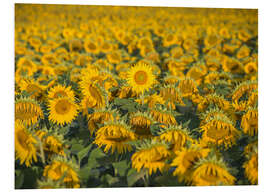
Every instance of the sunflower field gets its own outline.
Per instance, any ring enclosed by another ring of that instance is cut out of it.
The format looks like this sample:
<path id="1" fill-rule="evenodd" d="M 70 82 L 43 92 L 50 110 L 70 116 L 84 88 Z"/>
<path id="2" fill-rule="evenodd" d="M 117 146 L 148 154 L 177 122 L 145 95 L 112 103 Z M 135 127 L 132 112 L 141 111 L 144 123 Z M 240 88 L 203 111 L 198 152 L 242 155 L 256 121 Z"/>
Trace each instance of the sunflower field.
<path id="1" fill-rule="evenodd" d="M 15 189 L 38 188 L 64 188 L 174 186 L 258 185 L 258 11 L 254 9 L 229 9 L 99 6 L 73 5 L 55 5 L 15 4 L 15 126 Z"/>

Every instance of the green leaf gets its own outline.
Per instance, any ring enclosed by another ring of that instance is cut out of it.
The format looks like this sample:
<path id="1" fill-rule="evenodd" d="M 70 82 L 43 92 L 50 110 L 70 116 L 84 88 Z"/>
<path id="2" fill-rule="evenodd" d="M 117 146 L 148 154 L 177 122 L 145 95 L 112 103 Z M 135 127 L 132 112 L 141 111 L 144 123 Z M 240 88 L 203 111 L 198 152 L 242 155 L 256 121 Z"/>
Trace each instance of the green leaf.
<path id="1" fill-rule="evenodd" d="M 22 187 L 24 180 L 24 173 L 20 170 L 16 170 L 15 173 L 15 189 L 20 189 Z"/>
<path id="2" fill-rule="evenodd" d="M 88 159 L 88 167 L 93 168 L 98 167 L 99 165 L 98 161 L 96 160 L 99 158 L 101 158 L 107 155 L 103 153 L 101 149 L 97 148 L 95 148 L 95 149 L 91 151 Z"/>
<path id="3" fill-rule="evenodd" d="M 149 171 L 145 170 L 142 170 L 138 173 L 135 169 L 131 168 L 133 169 L 130 169 L 127 175 L 127 180 L 129 188 L 130 187 L 134 185 L 138 180 L 144 178 L 144 176 L 147 174 L 145 173 Z"/>
<path id="4" fill-rule="evenodd" d="M 115 170 L 115 173 L 121 175 L 119 176 L 124 176 L 126 172 L 126 171 L 129 167 L 129 165 L 126 160 L 123 160 L 123 161 L 112 163 L 113 166 Z"/>
<path id="5" fill-rule="evenodd" d="M 102 175 L 102 180 L 106 182 L 110 185 L 111 185 L 119 181 L 120 180 L 116 177 L 114 177 L 108 174 L 107 174 L 103 176 Z"/>
<path id="6" fill-rule="evenodd" d="M 71 152 L 76 154 L 82 150 L 84 148 L 83 145 L 79 144 L 73 144 L 71 148 Z"/>
<path id="7" fill-rule="evenodd" d="M 83 158 L 87 155 L 92 146 L 92 144 L 88 145 L 88 146 L 77 153 L 79 164 Z"/>

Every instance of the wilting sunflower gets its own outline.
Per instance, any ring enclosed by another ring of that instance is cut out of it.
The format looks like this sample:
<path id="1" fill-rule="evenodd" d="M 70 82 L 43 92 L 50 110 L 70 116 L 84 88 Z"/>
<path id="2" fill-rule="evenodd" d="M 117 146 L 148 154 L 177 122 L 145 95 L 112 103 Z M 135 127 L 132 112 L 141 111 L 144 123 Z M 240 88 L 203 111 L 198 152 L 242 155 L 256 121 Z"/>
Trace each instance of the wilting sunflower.
<path id="1" fill-rule="evenodd" d="M 143 103 L 148 105 L 149 108 L 155 108 L 155 106 L 159 104 L 160 105 L 164 105 L 165 103 L 165 102 L 164 98 L 159 95 L 161 94 L 154 93 L 154 94 L 146 96 L 143 99 Z M 137 102 L 140 104 L 142 104 L 142 100 L 140 99 L 136 99 L 136 103 Z"/>
<path id="2" fill-rule="evenodd" d="M 191 97 L 193 95 L 198 93 L 197 84 L 195 80 L 191 78 L 184 78 L 180 80 L 178 87 L 180 89 L 180 93 L 181 92 L 183 97 Z"/>
<path id="3" fill-rule="evenodd" d="M 64 145 L 63 136 L 58 134 L 49 132 L 46 130 L 38 130 L 37 132 L 36 130 L 36 135 L 40 140 L 42 142 L 44 151 L 48 154 L 49 158 L 50 157 L 54 154 L 59 154 L 57 155 L 65 156 L 64 149 Z"/>
<path id="4" fill-rule="evenodd" d="M 134 168 L 139 172 L 142 168 L 144 168 L 148 169 L 150 176 L 153 172 L 155 173 L 159 170 L 161 173 L 169 168 L 169 164 L 166 163 L 166 159 L 170 157 L 170 150 L 169 152 L 168 147 L 165 143 L 161 142 L 158 142 L 154 140 L 146 140 L 139 144 L 136 148 L 137 151 L 133 154 L 131 158 L 132 166 Z"/>
<path id="5" fill-rule="evenodd" d="M 258 156 L 257 152 L 256 152 L 252 154 L 249 160 L 246 161 L 243 166 L 245 170 L 245 174 L 248 179 L 251 183 L 256 185 L 257 183 L 258 185 Z"/>
<path id="6" fill-rule="evenodd" d="M 70 100 L 75 101 L 74 95 L 75 96 L 70 86 L 68 87 L 63 86 L 61 85 L 57 85 L 50 89 L 50 91 L 48 93 L 48 97 L 49 99 L 53 99 L 63 97 L 68 97 Z"/>
<path id="7" fill-rule="evenodd" d="M 225 99 L 221 96 L 214 93 L 215 94 L 210 94 L 205 96 L 202 101 L 198 104 L 198 108 L 196 109 L 201 112 L 205 110 L 211 105 L 217 106 L 219 108 L 226 112 L 227 112 L 231 110 L 231 106 L 230 102 Z"/>
<path id="8" fill-rule="evenodd" d="M 166 107 L 159 106 L 155 107 L 157 108 L 151 109 L 150 113 L 154 119 L 156 121 L 160 123 L 162 123 L 166 125 L 177 125 L 177 122 L 174 116 L 172 111 L 167 109 Z"/>
<path id="9" fill-rule="evenodd" d="M 148 65 L 141 63 L 139 63 L 133 67 L 132 66 L 130 70 L 128 73 L 128 77 L 127 81 L 130 86 L 131 86 L 133 91 L 137 93 L 141 93 L 145 91 L 150 89 L 152 87 L 156 80 L 155 81 L 155 76 L 153 75 L 152 68 Z"/>
<path id="10" fill-rule="evenodd" d="M 34 99 L 26 98 L 19 98 L 21 99 L 16 99 L 15 104 L 15 120 L 17 120 L 29 126 L 30 125 L 32 125 L 38 122 L 38 120 L 43 118 L 43 112 L 40 106 Z"/>
<path id="11" fill-rule="evenodd" d="M 203 133 L 202 138 L 202 142 L 217 145 L 217 146 L 224 145 L 225 149 L 231 146 L 236 143 L 236 140 L 239 135 L 239 131 L 234 127 L 233 122 L 228 118 L 229 117 L 216 115 L 208 120 L 202 127 L 201 125 L 201 130 Z"/>
<path id="12" fill-rule="evenodd" d="M 178 181 L 180 182 L 183 181 L 190 182 L 191 180 L 192 169 L 199 160 L 206 157 L 210 151 L 211 150 L 207 148 L 203 148 L 196 145 L 194 145 L 189 148 L 182 148 L 181 151 L 176 151 L 176 156 L 173 161 L 172 160 L 171 166 L 176 167 L 176 168 L 173 173 L 173 175 L 178 177 Z"/>
<path id="13" fill-rule="evenodd" d="M 96 131 L 98 129 L 98 125 L 96 124 L 104 124 L 104 122 L 113 121 L 119 119 L 120 116 L 118 111 L 115 109 L 110 108 L 112 107 L 108 107 L 100 109 L 95 109 L 95 110 L 92 114 L 88 114 L 87 116 L 88 120 L 88 130 L 89 130 L 91 135 L 93 135 L 94 131 Z"/>
<path id="14" fill-rule="evenodd" d="M 171 148 L 174 152 L 175 151 L 179 150 L 185 146 L 188 141 L 191 142 L 193 141 L 189 132 L 186 128 L 184 128 L 180 125 L 178 126 L 171 126 L 163 128 L 158 134 L 159 134 L 159 139 L 163 141 L 167 142 L 171 144 Z"/>
<path id="15" fill-rule="evenodd" d="M 220 185 L 233 185 L 236 180 L 236 178 L 230 174 L 229 170 L 222 159 L 218 159 L 214 156 L 206 159 L 201 159 L 199 163 L 196 164 L 195 169 L 191 176 L 191 184 L 197 186 L 201 186 Z"/>
<path id="16" fill-rule="evenodd" d="M 97 132 L 96 133 L 96 138 L 94 142 L 96 144 L 100 147 L 101 147 L 105 145 L 104 151 L 108 153 L 110 149 L 113 154 L 117 149 L 117 153 L 121 154 L 132 150 L 132 145 L 126 143 L 133 140 L 135 140 L 135 134 L 134 132 L 130 130 L 130 126 L 129 126 L 125 123 L 122 121 L 112 121 L 108 122 L 105 122 L 105 124 L 103 127 L 99 128 Z"/>
<path id="17" fill-rule="evenodd" d="M 45 166 L 43 173 L 43 176 L 54 181 L 57 181 L 64 177 L 62 181 L 61 185 L 63 185 L 67 188 L 79 188 L 80 186 L 80 181 L 77 171 L 78 173 L 78 166 L 73 163 L 65 158 L 63 157 L 57 156 L 59 157 L 54 157 L 52 162 L 49 165 Z"/>
<path id="18" fill-rule="evenodd" d="M 78 113 L 78 108 L 77 104 L 67 97 L 59 97 L 61 98 L 57 98 L 49 100 L 49 120 L 53 122 L 58 124 L 63 125 L 66 123 L 71 123 L 74 118 L 75 120 L 75 118 Z"/>
<path id="19" fill-rule="evenodd" d="M 166 101 L 165 103 L 169 109 L 175 109 L 175 104 L 177 104 L 177 103 L 184 106 L 185 105 L 182 99 L 182 95 L 178 87 L 174 86 L 176 85 L 167 85 L 161 88 L 160 89 L 160 96 Z"/>
<path id="20" fill-rule="evenodd" d="M 148 137 L 152 136 L 150 129 L 150 124 L 151 126 L 154 122 L 154 121 L 151 115 L 147 112 L 141 113 L 143 112 L 138 112 L 131 114 L 130 119 L 130 123 L 132 126 L 132 128 L 138 136 L 144 138 L 144 137 Z"/>
<path id="21" fill-rule="evenodd" d="M 44 91 L 46 88 L 46 86 L 44 86 L 35 81 L 36 80 L 30 79 L 22 79 L 22 81 L 21 81 L 19 86 L 20 86 L 21 91 L 26 91 L 29 95 L 30 93 L 30 97 L 34 99 L 41 100 L 42 100 L 44 92 Z"/>
<path id="22" fill-rule="evenodd" d="M 35 162 L 37 162 L 37 151 L 36 146 L 37 142 L 36 140 L 31 134 L 23 125 L 21 122 L 17 121 L 15 121 L 15 153 L 16 159 L 20 160 L 20 162 L 21 166 L 24 162 L 27 167 L 28 167 L 32 164 L 33 160 Z"/>
<path id="23" fill-rule="evenodd" d="M 258 109 L 253 109 L 250 108 L 242 117 L 241 124 L 242 129 L 243 127 L 243 132 L 251 136 L 253 136 L 257 135 L 258 131 Z"/>

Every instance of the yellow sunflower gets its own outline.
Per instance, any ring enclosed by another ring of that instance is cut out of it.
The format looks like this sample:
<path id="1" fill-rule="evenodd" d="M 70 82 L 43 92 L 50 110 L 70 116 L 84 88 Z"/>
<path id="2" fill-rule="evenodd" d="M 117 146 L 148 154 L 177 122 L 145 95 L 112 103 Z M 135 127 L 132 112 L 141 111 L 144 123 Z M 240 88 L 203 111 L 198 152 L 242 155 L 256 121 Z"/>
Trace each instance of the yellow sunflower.
<path id="1" fill-rule="evenodd" d="M 164 107 L 159 106 L 155 108 L 150 111 L 150 113 L 154 120 L 160 123 L 162 123 L 166 125 L 177 125 L 177 122 L 174 116 L 172 111 L 167 109 L 168 108 Z"/>
<path id="2" fill-rule="evenodd" d="M 154 121 L 151 115 L 147 112 L 141 113 L 143 112 L 138 112 L 131 114 L 130 119 L 130 123 L 132 126 L 132 128 L 139 137 L 143 138 L 147 137 L 151 137 L 152 135 L 150 129 L 150 124 L 151 126 L 154 122 Z"/>
<path id="3" fill-rule="evenodd" d="M 21 91 L 26 91 L 29 95 L 30 93 L 30 97 L 34 99 L 42 100 L 44 96 L 43 97 L 44 93 L 44 92 L 46 88 L 47 87 L 40 84 L 36 81 L 32 79 L 22 79 L 22 81 L 21 81 L 19 86 L 20 86 Z"/>
<path id="4" fill-rule="evenodd" d="M 255 151 L 255 153 L 253 153 L 249 160 L 246 161 L 243 166 L 245 170 L 245 174 L 249 181 L 253 184 L 257 185 L 258 183 L 258 155 Z"/>
<path id="5" fill-rule="evenodd" d="M 242 129 L 243 127 L 243 132 L 251 136 L 256 136 L 258 133 L 258 110 L 256 109 L 250 109 L 242 116 L 241 125 Z"/>
<path id="6" fill-rule="evenodd" d="M 55 157 L 51 163 L 49 165 L 45 166 L 43 173 L 43 176 L 54 181 L 57 181 L 64 177 L 61 183 L 63 185 L 67 188 L 79 188 L 80 186 L 80 181 L 77 171 L 78 173 L 78 166 L 73 163 L 65 158 L 58 156 L 60 157 Z"/>
<path id="7" fill-rule="evenodd" d="M 174 151 L 180 150 L 182 148 L 186 145 L 188 141 L 191 142 L 193 142 L 193 140 L 188 130 L 180 125 L 178 126 L 171 126 L 163 128 L 158 134 L 159 134 L 159 136 L 158 138 L 163 141 L 167 142 L 171 144 L 171 149 Z"/>
<path id="8" fill-rule="evenodd" d="M 110 149 L 112 154 L 113 153 L 117 150 L 117 154 L 121 154 L 132 150 L 132 145 L 126 143 L 133 140 L 135 140 L 135 133 L 130 130 L 130 126 L 129 126 L 122 121 L 111 121 L 109 122 L 105 122 L 105 125 L 97 130 L 96 134 L 96 138 L 94 142 L 96 144 L 100 147 L 105 146 L 104 151 L 108 153 Z"/>
<path id="9" fill-rule="evenodd" d="M 50 91 L 48 93 L 48 97 L 49 99 L 53 99 L 63 97 L 67 97 L 74 102 L 75 100 L 75 96 L 70 86 L 68 87 L 63 86 L 61 85 L 57 85 L 50 89 Z"/>
<path id="10" fill-rule="evenodd" d="M 168 170 L 169 166 L 170 165 L 166 163 L 167 158 L 169 158 L 171 153 L 168 149 L 168 146 L 164 143 L 159 142 L 152 140 L 145 140 L 136 147 L 137 151 L 133 154 L 131 158 L 132 166 L 134 168 L 139 172 L 142 168 L 144 168 L 148 169 L 150 176 L 152 173 L 156 173 L 159 170 L 161 172 Z"/>
<path id="11" fill-rule="evenodd" d="M 151 67 L 147 65 L 142 63 L 139 63 L 133 67 L 132 66 L 130 70 L 128 73 L 128 77 L 127 81 L 130 86 L 131 86 L 133 91 L 137 93 L 141 93 L 145 91 L 150 89 L 156 81 Z"/>
<path id="12" fill-rule="evenodd" d="M 217 115 L 211 118 L 202 127 L 201 125 L 201 130 L 203 133 L 202 138 L 202 142 L 208 144 L 208 143 L 213 144 L 218 146 L 222 145 L 226 148 L 230 147 L 234 144 L 236 143 L 236 139 L 238 138 L 240 133 L 239 132 L 234 126 L 232 121 L 228 118 L 225 116 L 221 116 Z"/>
<path id="13" fill-rule="evenodd" d="M 67 97 L 59 97 L 61 98 L 57 98 L 49 100 L 49 120 L 55 123 L 62 125 L 70 123 L 74 120 L 78 113 L 78 106 L 71 100 Z"/>
<path id="14" fill-rule="evenodd" d="M 29 126 L 29 125 L 33 125 L 38 122 L 38 120 L 43 118 L 44 117 L 43 112 L 40 106 L 35 100 L 28 98 L 19 98 L 21 99 L 16 99 L 15 104 L 15 118 L 16 122 L 17 120 Z"/>
<path id="15" fill-rule="evenodd" d="M 191 176 L 191 184 L 197 186 L 226 185 L 234 185 L 236 178 L 230 174 L 229 170 L 222 159 L 219 159 L 219 160 L 215 157 L 210 157 L 212 158 L 205 159 L 201 159 L 201 161 L 195 165 L 197 166 Z"/>
<path id="16" fill-rule="evenodd" d="M 51 133 L 46 130 L 37 130 L 35 134 L 40 140 L 42 142 L 44 151 L 47 153 L 50 158 L 53 154 L 59 154 L 57 155 L 65 156 L 64 150 L 63 137 L 62 135 L 59 135 L 55 133 Z"/>
<path id="17" fill-rule="evenodd" d="M 178 177 L 178 180 L 179 182 L 184 181 L 189 182 L 191 179 L 192 170 L 195 165 L 200 159 L 204 158 L 209 154 L 210 150 L 211 149 L 205 148 L 203 148 L 196 145 L 194 145 L 189 148 L 183 148 L 179 151 L 176 151 L 176 156 L 173 160 L 171 164 L 171 166 L 176 167 L 176 168 L 173 173 L 173 175 Z"/>
<path id="18" fill-rule="evenodd" d="M 15 121 L 15 153 L 16 159 L 20 160 L 20 164 L 22 165 L 23 163 L 28 167 L 32 164 L 33 160 L 35 162 L 37 162 L 37 151 L 35 145 L 36 147 L 37 142 L 35 138 L 31 135 L 23 125 L 21 122 L 17 121 Z"/>
<path id="19" fill-rule="evenodd" d="M 175 104 L 177 104 L 177 103 L 184 106 L 185 105 L 182 99 L 182 95 L 179 89 L 179 88 L 174 85 L 167 85 L 161 88 L 160 89 L 160 96 L 166 101 L 165 103 L 169 109 L 173 109 L 174 111 L 175 107 L 176 109 Z"/>

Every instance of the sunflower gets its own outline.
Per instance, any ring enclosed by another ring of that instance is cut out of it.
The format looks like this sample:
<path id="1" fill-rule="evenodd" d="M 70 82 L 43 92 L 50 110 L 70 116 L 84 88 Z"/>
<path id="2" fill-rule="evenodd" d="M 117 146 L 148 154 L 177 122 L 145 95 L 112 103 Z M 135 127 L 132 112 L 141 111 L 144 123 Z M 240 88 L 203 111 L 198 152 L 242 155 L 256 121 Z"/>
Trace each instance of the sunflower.
<path id="1" fill-rule="evenodd" d="M 141 113 L 143 112 L 137 112 L 130 115 L 130 123 L 132 126 L 132 128 L 136 134 L 140 137 L 144 138 L 145 137 L 151 137 L 152 135 L 150 129 L 150 124 L 151 126 L 154 122 L 154 121 L 151 115 L 147 112 Z"/>
<path id="2" fill-rule="evenodd" d="M 142 63 L 138 63 L 138 64 L 131 68 L 129 72 L 128 73 L 128 77 L 127 81 L 130 86 L 131 86 L 133 91 L 137 93 L 141 93 L 145 91 L 150 89 L 152 87 L 156 80 L 155 81 L 155 77 L 153 74 L 152 69 L 151 67 L 147 65 Z"/>
<path id="3" fill-rule="evenodd" d="M 29 125 L 33 125 L 37 123 L 39 119 L 41 119 L 44 117 L 43 112 L 40 106 L 35 100 L 28 98 L 21 98 L 15 100 L 15 118 L 16 122 L 17 120 L 29 126 Z"/>
<path id="4" fill-rule="evenodd" d="M 78 166 L 73 163 L 65 158 L 58 156 L 59 157 L 54 157 L 53 161 L 48 165 L 46 165 L 43 171 L 43 176 L 54 181 L 59 181 L 62 177 L 63 179 L 60 185 L 64 185 L 67 188 L 79 188 L 80 186 L 80 181 L 77 171 L 78 173 Z"/>
<path id="5" fill-rule="evenodd" d="M 98 54 L 100 50 L 97 44 L 93 41 L 89 39 L 90 40 L 86 40 L 84 43 L 84 48 L 87 53 Z"/>
<path id="6" fill-rule="evenodd" d="M 165 103 L 165 102 L 164 98 L 159 95 L 161 94 L 154 93 L 154 94 L 146 96 L 143 99 L 143 104 L 147 104 L 149 108 L 155 108 L 155 106 L 159 104 L 160 105 L 164 105 Z M 142 100 L 141 99 L 137 99 L 136 102 L 139 102 L 137 103 L 142 104 Z"/>
<path id="7" fill-rule="evenodd" d="M 48 93 L 48 97 L 49 99 L 53 99 L 63 97 L 67 97 L 74 102 L 75 100 L 75 96 L 70 86 L 68 87 L 63 86 L 61 85 L 57 85 L 50 89 L 50 91 Z"/>
<path id="8" fill-rule="evenodd" d="M 258 133 L 258 110 L 253 108 L 251 108 L 242 116 L 241 125 L 242 129 L 243 127 L 243 132 L 251 136 L 256 136 Z"/>
<path id="9" fill-rule="evenodd" d="M 131 156 L 132 167 L 136 169 L 138 173 L 142 168 L 144 168 L 148 169 L 150 176 L 152 173 L 156 173 L 159 170 L 161 172 L 168 170 L 169 166 L 170 165 L 166 163 L 167 158 L 169 158 L 171 153 L 168 149 L 168 147 L 165 143 L 154 141 L 156 140 L 144 140 L 141 144 L 136 146 L 136 152 Z"/>
<path id="10" fill-rule="evenodd" d="M 18 61 L 16 65 L 17 65 L 17 69 L 23 69 L 23 71 L 27 71 L 27 75 L 30 76 L 31 76 L 37 71 L 37 67 L 35 63 L 30 59 L 25 57 L 21 57 Z"/>
<path id="11" fill-rule="evenodd" d="M 115 64 L 119 64 L 122 60 L 122 56 L 120 51 L 114 51 L 113 49 L 113 51 L 107 54 L 106 53 L 106 57 L 109 62 L 110 63 Z"/>
<path id="12" fill-rule="evenodd" d="M 31 98 L 35 99 L 42 100 L 44 93 L 44 91 L 46 88 L 47 87 L 40 84 L 36 81 L 32 79 L 22 79 L 22 81 L 21 81 L 19 86 L 21 91 L 25 91 L 29 94 Z"/>
<path id="13" fill-rule="evenodd" d="M 169 126 L 164 128 L 158 133 L 159 137 L 158 138 L 163 141 L 170 143 L 172 148 L 170 148 L 174 151 L 180 150 L 182 148 L 186 145 L 188 141 L 191 142 L 193 142 L 193 140 L 188 130 L 180 125 L 178 126 Z"/>
<path id="14" fill-rule="evenodd" d="M 234 58 L 226 57 L 222 63 L 222 67 L 225 72 L 238 73 L 242 73 L 244 72 L 244 68 L 242 64 L 238 59 Z"/>
<path id="15" fill-rule="evenodd" d="M 44 179 L 40 180 L 37 180 L 37 185 L 38 189 L 55 189 L 62 188 L 66 188 L 65 185 L 62 184 L 58 181 L 54 181 L 51 179 Z"/>
<path id="16" fill-rule="evenodd" d="M 168 108 L 174 110 L 175 108 L 175 104 L 178 103 L 183 106 L 185 105 L 183 101 L 182 100 L 182 96 L 180 91 L 179 88 L 174 85 L 173 85 L 169 84 L 171 85 L 167 85 L 161 88 L 160 89 L 160 95 L 166 102 Z"/>
<path id="17" fill-rule="evenodd" d="M 49 102 L 49 120 L 53 122 L 58 124 L 63 125 L 66 123 L 68 124 L 72 122 L 72 120 L 74 120 L 78 113 L 78 106 L 72 100 L 67 97 L 58 97 L 60 98 L 50 99 Z"/>
<path id="18" fill-rule="evenodd" d="M 157 106 L 157 107 L 151 110 L 150 113 L 154 120 L 160 123 L 162 123 L 166 125 L 177 125 L 177 123 L 172 111 L 167 109 L 166 107 Z"/>
<path id="19" fill-rule="evenodd" d="M 205 148 L 203 148 L 196 145 L 194 145 L 189 148 L 183 148 L 179 151 L 176 151 L 176 156 L 173 160 L 171 164 L 171 166 L 176 167 L 176 168 L 173 173 L 174 176 L 178 176 L 178 180 L 179 182 L 184 181 L 189 182 L 191 179 L 192 170 L 195 165 L 200 159 L 204 158 L 209 154 L 210 150 L 211 149 Z"/>
<path id="20" fill-rule="evenodd" d="M 236 55 L 237 59 L 241 59 L 249 57 L 250 53 L 250 48 L 248 46 L 244 45 L 238 50 L 238 51 Z"/>
<path id="21" fill-rule="evenodd" d="M 229 173 L 229 170 L 222 159 L 217 160 L 216 156 L 205 159 L 201 159 L 199 163 L 197 163 L 193 172 L 190 179 L 191 179 L 191 184 L 196 186 L 200 186 L 221 185 L 233 185 L 236 180 L 236 178 Z"/>
<path id="22" fill-rule="evenodd" d="M 88 130 L 89 130 L 91 135 L 93 135 L 94 131 L 96 131 L 98 128 L 98 124 L 104 124 L 104 122 L 113 121 L 119 119 L 120 116 L 118 111 L 115 109 L 110 108 L 112 107 L 106 107 L 108 108 L 96 109 L 95 110 L 92 114 L 88 114 L 87 116 L 88 120 Z"/>
<path id="23" fill-rule="evenodd" d="M 46 153 L 48 153 L 49 158 L 50 157 L 54 154 L 59 154 L 57 155 L 65 156 L 64 150 L 63 137 L 62 135 L 57 135 L 59 134 L 49 132 L 46 130 L 39 130 L 35 133 L 38 138 L 39 138 L 43 145 L 43 148 Z"/>
<path id="24" fill-rule="evenodd" d="M 215 94 L 210 94 L 206 95 L 203 99 L 198 105 L 198 111 L 202 112 L 203 111 L 209 107 L 209 106 L 213 105 L 221 109 L 226 112 L 230 112 L 231 108 L 232 108 L 230 102 L 225 99 L 221 96 L 214 93 Z"/>
<path id="25" fill-rule="evenodd" d="M 69 51 L 72 52 L 80 52 L 83 48 L 82 42 L 78 39 L 72 39 L 74 40 L 70 40 L 69 43 Z"/>
<path id="26" fill-rule="evenodd" d="M 198 93 L 198 91 L 197 84 L 195 80 L 191 78 L 183 78 L 185 79 L 181 79 L 179 83 L 178 88 L 179 88 L 182 95 L 182 97 L 191 97 L 193 95 Z"/>
<path id="27" fill-rule="evenodd" d="M 135 140 L 135 133 L 130 130 L 130 126 L 129 126 L 125 123 L 122 121 L 111 121 L 109 122 L 105 122 L 103 127 L 99 128 L 96 133 L 96 138 L 94 142 L 96 144 L 100 147 L 105 146 L 104 151 L 108 153 L 111 148 L 111 153 L 114 153 L 116 149 L 119 155 L 120 154 L 127 152 L 125 151 L 130 151 L 132 150 L 132 146 L 126 143 L 133 140 Z"/>
<path id="28" fill-rule="evenodd" d="M 21 122 L 17 121 L 15 121 L 15 152 L 16 160 L 19 159 L 21 165 L 24 164 L 28 167 L 32 164 L 33 160 L 35 162 L 37 162 L 37 151 L 35 145 L 36 147 L 37 142 L 36 140 L 30 133 L 23 125 Z"/>
<path id="29" fill-rule="evenodd" d="M 258 69 L 258 64 L 255 62 L 248 62 L 246 65 L 245 63 L 244 70 L 246 74 L 250 74 L 257 73 Z"/>
<path id="30" fill-rule="evenodd" d="M 202 127 L 201 125 L 201 130 L 203 133 L 202 138 L 202 142 L 208 144 L 208 143 L 213 144 L 218 146 L 222 145 L 226 148 L 230 147 L 237 142 L 236 141 L 236 140 L 239 135 L 239 131 L 234 127 L 233 123 L 230 119 L 225 116 L 221 116 L 217 115 L 208 120 Z"/>
<path id="31" fill-rule="evenodd" d="M 251 183 L 257 185 L 258 183 L 258 155 L 256 151 L 255 153 L 253 153 L 249 160 L 248 160 L 244 163 L 243 167 L 245 170 L 245 175 Z"/>

